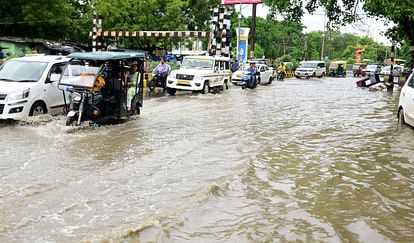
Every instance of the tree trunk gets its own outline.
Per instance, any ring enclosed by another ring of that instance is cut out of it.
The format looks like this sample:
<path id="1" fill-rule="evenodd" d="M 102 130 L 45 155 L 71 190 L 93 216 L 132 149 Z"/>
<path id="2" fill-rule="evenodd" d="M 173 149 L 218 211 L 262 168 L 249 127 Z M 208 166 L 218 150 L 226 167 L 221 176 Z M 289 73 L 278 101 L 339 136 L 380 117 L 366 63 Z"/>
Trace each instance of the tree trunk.
<path id="1" fill-rule="evenodd" d="M 407 18 L 406 17 L 402 23 L 401 22 L 402 31 L 406 34 L 410 48 L 410 58 L 411 56 L 410 65 L 410 66 L 411 71 L 414 67 L 414 29 L 411 27 L 414 25 L 414 21 L 412 21 Z"/>

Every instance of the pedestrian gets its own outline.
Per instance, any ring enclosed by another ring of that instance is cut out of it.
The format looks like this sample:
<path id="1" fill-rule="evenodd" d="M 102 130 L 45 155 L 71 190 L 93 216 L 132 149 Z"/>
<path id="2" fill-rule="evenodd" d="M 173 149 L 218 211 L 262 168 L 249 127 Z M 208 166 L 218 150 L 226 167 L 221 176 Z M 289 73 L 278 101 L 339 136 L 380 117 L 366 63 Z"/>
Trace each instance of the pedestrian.
<path id="1" fill-rule="evenodd" d="M 235 60 L 234 61 L 231 67 L 231 72 L 233 72 L 233 73 L 237 71 L 239 67 L 239 64 L 237 59 Z"/>

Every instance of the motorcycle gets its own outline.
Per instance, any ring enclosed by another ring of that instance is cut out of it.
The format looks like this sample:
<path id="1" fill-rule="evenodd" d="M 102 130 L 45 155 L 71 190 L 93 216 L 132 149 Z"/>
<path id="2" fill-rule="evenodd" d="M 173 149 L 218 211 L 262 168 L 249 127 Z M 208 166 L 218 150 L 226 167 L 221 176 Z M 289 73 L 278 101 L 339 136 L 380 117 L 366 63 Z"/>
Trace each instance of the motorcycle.
<path id="1" fill-rule="evenodd" d="M 166 81 L 168 74 L 163 74 L 155 73 L 149 83 L 148 88 L 152 91 L 157 87 L 162 87 L 164 92 L 166 89 Z"/>
<path id="2" fill-rule="evenodd" d="M 257 80 L 258 80 L 257 73 L 255 77 L 253 77 L 252 73 L 248 72 L 249 73 L 245 73 L 242 78 L 242 89 L 245 89 L 246 87 L 252 89 L 256 88 L 258 83 Z"/>
<path id="3" fill-rule="evenodd" d="M 282 81 L 284 80 L 285 76 L 285 72 L 282 71 L 278 71 L 277 74 L 277 80 Z"/>

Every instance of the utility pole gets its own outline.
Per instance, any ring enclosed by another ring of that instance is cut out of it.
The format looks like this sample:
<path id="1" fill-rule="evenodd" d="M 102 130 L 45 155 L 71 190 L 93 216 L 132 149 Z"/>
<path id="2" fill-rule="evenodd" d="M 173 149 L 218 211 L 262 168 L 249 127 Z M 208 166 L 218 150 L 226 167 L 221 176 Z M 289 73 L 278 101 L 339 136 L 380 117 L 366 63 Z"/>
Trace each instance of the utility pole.
<path id="1" fill-rule="evenodd" d="M 326 29 L 325 31 L 326 23 L 326 11 L 325 9 L 324 20 L 323 32 L 322 39 L 321 54 L 321 61 L 325 60 L 324 59 L 324 51 L 325 41 Z"/>
<path id="2" fill-rule="evenodd" d="M 250 57 L 253 58 L 254 58 L 254 47 L 255 43 L 256 25 L 256 17 L 257 3 L 255 3 L 254 5 L 253 3 L 252 18 L 252 23 L 251 42 L 251 46 Z"/>
<path id="3" fill-rule="evenodd" d="M 308 52 L 308 39 L 306 34 L 304 38 L 305 39 L 304 52 L 303 60 L 305 61 L 307 60 Z"/>
<path id="4" fill-rule="evenodd" d="M 392 91 L 394 86 L 393 78 L 394 80 L 393 73 L 393 69 L 395 58 L 395 43 L 396 42 L 392 41 L 391 51 L 390 55 L 391 59 L 390 74 L 388 82 L 389 82 L 387 86 L 387 91 Z"/>

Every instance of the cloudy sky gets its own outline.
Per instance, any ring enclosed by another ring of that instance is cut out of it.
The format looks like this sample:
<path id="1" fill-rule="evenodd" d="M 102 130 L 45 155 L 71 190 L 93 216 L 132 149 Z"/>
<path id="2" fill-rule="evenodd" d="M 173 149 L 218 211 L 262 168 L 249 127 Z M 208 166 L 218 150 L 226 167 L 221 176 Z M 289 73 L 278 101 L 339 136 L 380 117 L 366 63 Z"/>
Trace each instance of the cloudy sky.
<path id="1" fill-rule="evenodd" d="M 391 45 L 387 38 L 380 32 L 386 29 L 384 22 L 380 21 L 376 21 L 375 19 L 366 17 L 363 21 L 351 25 L 349 24 L 340 28 L 341 31 L 354 34 L 361 36 L 369 36 L 379 43 L 383 43 L 387 45 Z M 312 15 L 307 14 L 302 18 L 302 22 L 306 27 L 305 32 L 309 32 L 314 31 L 323 30 L 324 22 L 324 14 L 323 10 L 318 10 Z M 258 4 L 257 7 L 257 16 L 265 18 L 270 9 L 262 4 Z M 252 12 L 252 5 L 242 5 L 242 12 L 243 16 L 251 16 Z M 239 11 L 239 5 L 236 6 L 236 11 Z"/>

